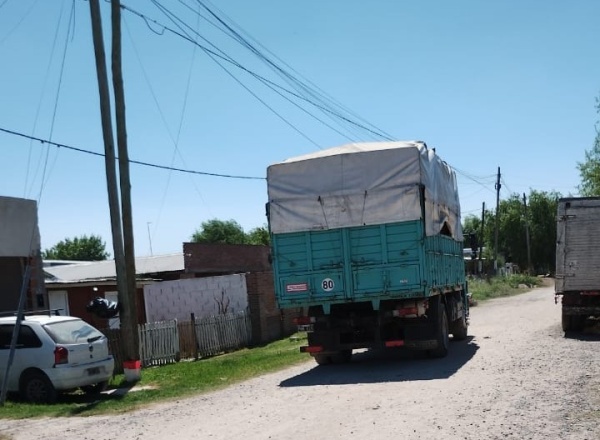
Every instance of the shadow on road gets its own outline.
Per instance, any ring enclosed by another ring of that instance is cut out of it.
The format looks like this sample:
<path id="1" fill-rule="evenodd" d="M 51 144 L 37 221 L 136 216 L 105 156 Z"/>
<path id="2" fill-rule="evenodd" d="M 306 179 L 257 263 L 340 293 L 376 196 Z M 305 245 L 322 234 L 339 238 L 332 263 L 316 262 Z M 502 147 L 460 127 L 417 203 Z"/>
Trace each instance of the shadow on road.
<path id="1" fill-rule="evenodd" d="M 448 356 L 442 359 L 430 359 L 422 352 L 404 350 L 368 351 L 354 354 L 350 363 L 336 365 L 318 366 L 297 376 L 285 380 L 280 383 L 280 387 L 293 387 L 323 385 L 338 385 L 364 383 L 378 383 L 442 379 L 450 377 L 454 374 L 474 356 L 480 346 L 473 342 L 473 337 L 468 337 L 467 340 L 451 344 Z"/>

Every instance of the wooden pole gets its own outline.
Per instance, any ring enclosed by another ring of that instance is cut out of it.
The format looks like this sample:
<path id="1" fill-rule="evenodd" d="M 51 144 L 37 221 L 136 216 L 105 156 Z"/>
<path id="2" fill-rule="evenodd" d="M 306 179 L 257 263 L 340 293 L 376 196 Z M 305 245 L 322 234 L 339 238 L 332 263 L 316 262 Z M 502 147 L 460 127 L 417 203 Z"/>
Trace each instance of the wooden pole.
<path id="1" fill-rule="evenodd" d="M 495 225 L 495 232 L 494 255 L 494 275 L 497 275 L 498 271 L 497 263 L 498 245 L 499 221 L 499 197 L 501 186 L 500 180 L 501 178 L 500 167 L 498 167 L 497 177 L 497 181 L 495 186 L 496 192 L 496 202 Z"/>
<path id="2" fill-rule="evenodd" d="M 485 217 L 485 202 L 483 202 L 482 205 L 481 226 L 480 238 L 479 243 L 479 255 L 478 270 L 480 276 L 482 272 L 482 261 L 483 239 L 484 235 Z"/>
<path id="3" fill-rule="evenodd" d="M 119 304 L 121 301 L 120 296 L 126 289 L 125 274 L 125 264 L 124 260 L 120 209 L 116 171 L 116 162 L 112 125 L 109 90 L 100 10 L 98 0 L 89 0 L 90 8 L 97 75 L 99 89 L 101 120 L 105 151 L 105 166 L 106 172 L 113 247 L 117 278 L 117 285 L 119 293 Z"/>
<path id="4" fill-rule="evenodd" d="M 126 346 L 126 361 L 139 361 L 139 352 L 137 308 L 135 261 L 131 199 L 131 189 L 127 140 L 124 91 L 121 60 L 121 15 L 120 0 L 111 0 L 112 31 L 112 69 L 117 131 L 117 140 L 119 155 L 119 169 L 123 233 L 126 277 L 126 306 L 123 311 L 124 315 L 121 322 L 131 339 Z"/>
<path id="5" fill-rule="evenodd" d="M 525 226 L 526 237 L 527 255 L 527 269 L 529 274 L 532 275 L 531 255 L 530 242 L 529 223 L 528 214 L 527 201 L 525 193 L 523 193 L 524 214 Z"/>

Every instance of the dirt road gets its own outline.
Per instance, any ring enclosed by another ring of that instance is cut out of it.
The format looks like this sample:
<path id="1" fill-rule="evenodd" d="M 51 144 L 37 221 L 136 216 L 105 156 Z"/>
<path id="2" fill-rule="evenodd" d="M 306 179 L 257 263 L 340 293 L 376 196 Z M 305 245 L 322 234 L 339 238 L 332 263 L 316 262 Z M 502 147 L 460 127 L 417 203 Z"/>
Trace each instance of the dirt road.
<path id="1" fill-rule="evenodd" d="M 275 439 L 445 439 L 600 439 L 600 337 L 593 335 L 565 339 L 560 327 L 560 307 L 553 302 L 553 287 L 544 287 L 519 296 L 486 302 L 472 309 L 470 335 L 467 341 L 452 343 L 450 355 L 444 359 L 361 353 L 354 355 L 352 364 L 317 368 L 313 362 L 255 379 L 218 392 L 161 405 L 118 416 L 14 421 L 0 420 L 0 433 L 7 434 L 16 440 L 51 439 L 71 440 L 92 439 L 239 439 L 252 440 Z"/>

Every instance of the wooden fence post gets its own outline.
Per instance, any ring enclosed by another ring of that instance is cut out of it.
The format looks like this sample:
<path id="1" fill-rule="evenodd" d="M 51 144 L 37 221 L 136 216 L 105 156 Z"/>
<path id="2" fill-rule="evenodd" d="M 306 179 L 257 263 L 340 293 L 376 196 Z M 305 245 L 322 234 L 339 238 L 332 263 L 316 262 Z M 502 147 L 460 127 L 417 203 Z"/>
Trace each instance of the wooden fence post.
<path id="1" fill-rule="evenodd" d="M 195 313 L 191 313 L 191 318 L 192 330 L 194 346 L 194 356 L 195 360 L 198 360 L 198 350 L 199 352 L 198 340 L 196 330 L 196 328 Z"/>

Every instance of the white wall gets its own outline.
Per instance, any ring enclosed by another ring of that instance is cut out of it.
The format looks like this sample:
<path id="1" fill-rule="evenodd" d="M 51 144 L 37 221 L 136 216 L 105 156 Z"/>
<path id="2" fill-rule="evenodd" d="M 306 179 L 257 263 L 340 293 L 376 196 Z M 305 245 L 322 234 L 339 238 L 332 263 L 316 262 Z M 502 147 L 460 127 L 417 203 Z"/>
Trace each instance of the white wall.
<path id="1" fill-rule="evenodd" d="M 160 282 L 144 286 L 144 294 L 147 322 L 153 322 L 171 319 L 176 319 L 189 322 L 191 313 L 195 313 L 196 318 L 218 315 L 225 308 L 227 313 L 239 312 L 247 309 L 248 301 L 245 274 L 236 274 L 216 277 L 185 279 L 181 280 Z"/>

